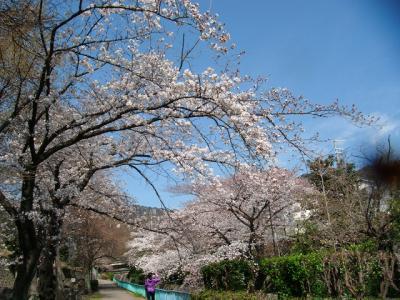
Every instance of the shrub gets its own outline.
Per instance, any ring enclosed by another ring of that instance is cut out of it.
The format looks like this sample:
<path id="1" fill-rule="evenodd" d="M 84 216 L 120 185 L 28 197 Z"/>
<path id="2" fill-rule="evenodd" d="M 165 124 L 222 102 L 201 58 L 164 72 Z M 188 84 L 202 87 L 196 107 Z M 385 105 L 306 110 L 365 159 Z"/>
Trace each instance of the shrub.
<path id="1" fill-rule="evenodd" d="M 131 267 L 127 276 L 128 280 L 133 283 L 139 284 L 143 285 L 146 277 L 146 275 L 142 269 L 134 267 Z"/>
<path id="2" fill-rule="evenodd" d="M 394 269 L 390 271 L 389 265 L 389 261 L 395 263 L 395 258 L 393 254 L 384 252 L 359 251 L 360 247 L 352 247 L 352 250 L 343 250 L 339 252 L 333 253 L 329 256 L 325 258 L 325 275 L 334 286 L 338 286 L 340 289 L 330 293 L 341 297 L 341 291 L 358 299 L 363 299 L 367 296 L 372 296 L 377 297 L 381 295 L 384 299 L 386 295 L 391 289 L 390 278 L 395 276 Z M 361 244 L 361 249 L 365 246 Z"/>
<path id="3" fill-rule="evenodd" d="M 248 288 L 253 286 L 254 278 L 254 269 L 251 262 L 244 260 L 233 260 L 229 261 L 228 260 L 220 262 L 211 264 L 206 266 L 201 269 L 205 286 L 207 289 L 216 290 L 230 290 L 232 291 L 247 290 Z"/>
<path id="4" fill-rule="evenodd" d="M 354 245 L 336 252 L 320 251 L 307 254 L 297 254 L 279 257 L 261 259 L 258 271 L 252 262 L 241 260 L 224 261 L 201 268 L 206 289 L 217 292 L 222 290 L 227 291 L 260 290 L 267 294 L 277 294 L 283 297 L 304 297 L 308 296 L 321 297 L 346 297 L 350 296 L 359 299 L 364 299 L 368 297 L 395 298 L 400 296 L 398 288 L 400 284 L 399 259 L 391 252 L 378 251 L 374 243 L 367 242 L 363 244 Z M 246 293 L 222 294 L 227 297 L 220 299 L 243 299 L 241 298 L 233 298 Z M 213 298 L 197 298 L 200 299 L 218 299 L 220 294 L 215 293 Z M 210 291 L 200 294 L 201 297 L 208 297 Z"/>
<path id="5" fill-rule="evenodd" d="M 368 296 L 378 297 L 379 296 L 383 297 L 387 295 L 392 297 L 399 295 L 392 283 L 393 279 L 397 278 L 396 258 L 393 254 L 385 252 L 375 252 L 369 250 L 374 250 L 373 246 L 365 244 L 352 247 L 350 250 L 343 249 L 338 252 L 316 252 L 305 255 L 300 254 L 281 257 L 270 258 L 262 260 L 260 264 L 259 280 L 262 284 L 257 287 L 265 291 L 263 292 L 299 297 L 304 297 L 308 295 L 323 297 L 327 296 L 338 297 L 349 295 L 358 299 L 362 299 Z"/>
<path id="6" fill-rule="evenodd" d="M 323 271 L 324 267 L 323 262 L 323 252 L 317 252 L 306 255 L 299 254 L 281 257 L 268 258 L 261 261 L 260 265 L 259 280 L 257 280 L 263 284 L 258 288 L 262 288 L 265 292 L 284 294 L 298 297 L 302 297 L 307 295 L 322 296 L 328 294 L 323 279 Z"/>
<path id="7" fill-rule="evenodd" d="M 277 299 L 277 297 L 272 296 L 263 294 L 261 293 L 248 293 L 244 291 L 213 291 L 207 290 L 194 295 L 192 295 L 191 299 L 196 300 L 258 300 Z"/>

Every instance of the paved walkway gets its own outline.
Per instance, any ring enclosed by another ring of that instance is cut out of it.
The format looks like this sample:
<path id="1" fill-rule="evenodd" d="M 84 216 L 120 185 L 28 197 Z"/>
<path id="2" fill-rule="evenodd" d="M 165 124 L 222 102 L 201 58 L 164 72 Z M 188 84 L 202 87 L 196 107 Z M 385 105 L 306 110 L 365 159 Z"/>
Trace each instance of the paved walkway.
<path id="1" fill-rule="evenodd" d="M 118 287 L 117 286 L 114 282 L 107 280 L 99 280 L 99 290 L 101 297 L 102 300 L 142 300 L 145 298 L 136 297 L 134 296 L 130 293 L 125 290 Z"/>

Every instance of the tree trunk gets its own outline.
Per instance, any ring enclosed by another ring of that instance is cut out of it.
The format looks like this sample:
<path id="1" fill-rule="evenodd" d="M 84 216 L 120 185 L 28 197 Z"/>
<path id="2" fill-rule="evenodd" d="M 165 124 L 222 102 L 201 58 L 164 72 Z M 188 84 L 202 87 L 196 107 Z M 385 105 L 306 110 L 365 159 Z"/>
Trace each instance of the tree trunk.
<path id="1" fill-rule="evenodd" d="M 249 244 L 248 249 L 249 253 L 252 257 L 256 259 L 260 259 L 262 257 L 264 248 L 260 243 L 260 240 L 257 234 L 256 229 L 254 224 L 254 220 L 251 220 L 249 225 L 250 235 L 248 244 Z"/>
<path id="2" fill-rule="evenodd" d="M 16 221 L 16 225 L 18 232 L 18 236 L 20 248 L 22 252 L 22 262 L 16 265 L 16 271 L 17 274 L 14 282 L 13 291 L 13 299 L 18 300 L 24 300 L 28 299 L 29 289 L 36 272 L 37 264 L 40 256 L 41 250 L 41 246 L 37 238 L 33 221 L 25 216 L 20 216 Z"/>
<path id="3" fill-rule="evenodd" d="M 324 178 L 323 179 L 323 174 L 320 172 L 319 174 L 321 181 L 322 190 L 324 202 L 326 216 L 327 216 L 328 225 L 331 226 L 331 218 L 328 205 L 328 201 L 326 192 Z"/>
<path id="4" fill-rule="evenodd" d="M 13 293 L 13 300 L 27 300 L 29 297 L 29 291 L 31 284 L 36 272 L 36 268 L 40 253 L 40 249 L 31 249 L 29 255 L 24 255 L 23 262 L 17 265 L 16 269 L 17 271 L 17 275 L 14 282 Z"/>
<path id="5" fill-rule="evenodd" d="M 270 225 L 271 229 L 273 245 L 274 253 L 275 256 L 280 256 L 280 251 L 276 241 L 276 235 L 275 228 L 273 222 L 273 217 L 270 203 L 268 206 L 269 218 Z"/>
<path id="6" fill-rule="evenodd" d="M 22 253 L 22 262 L 16 265 L 17 276 L 14 283 L 13 292 L 13 299 L 18 300 L 27 300 L 29 295 L 29 289 L 36 272 L 37 264 L 41 253 L 42 245 L 36 231 L 36 227 L 31 215 L 30 214 L 33 208 L 33 196 L 35 183 L 36 167 L 34 166 L 27 166 L 23 177 L 24 177 L 21 190 L 21 196 L 20 213 L 15 218 L 15 223 L 18 233 L 19 246 Z"/>
<path id="7" fill-rule="evenodd" d="M 56 212 L 52 210 L 47 212 L 48 222 L 46 230 L 46 238 L 45 245 L 42 251 L 38 268 L 38 274 L 39 282 L 38 287 L 39 299 L 44 300 L 54 300 L 56 297 L 58 287 L 57 280 L 57 275 L 55 265 L 56 260 L 57 256 L 57 251 L 59 240 L 59 236 L 62 223 Z"/>
<path id="8" fill-rule="evenodd" d="M 51 247 L 45 247 L 42 252 L 42 254 L 38 268 L 38 275 L 39 281 L 38 286 L 39 300 L 54 300 L 56 296 L 57 288 L 57 281 L 55 272 L 54 268 L 54 264 L 56 257 L 56 251 Z"/>

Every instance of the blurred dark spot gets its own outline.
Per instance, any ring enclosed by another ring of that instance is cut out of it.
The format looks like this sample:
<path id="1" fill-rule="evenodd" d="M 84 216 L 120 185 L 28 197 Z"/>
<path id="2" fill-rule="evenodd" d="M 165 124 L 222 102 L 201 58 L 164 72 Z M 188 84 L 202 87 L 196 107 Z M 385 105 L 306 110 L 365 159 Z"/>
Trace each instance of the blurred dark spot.
<path id="1" fill-rule="evenodd" d="M 393 149 L 383 151 L 381 150 L 376 150 L 375 154 L 369 155 L 366 159 L 367 163 L 363 169 L 364 175 L 369 179 L 374 181 L 378 183 L 384 184 L 396 188 L 400 188 L 400 157 L 394 154 Z"/>

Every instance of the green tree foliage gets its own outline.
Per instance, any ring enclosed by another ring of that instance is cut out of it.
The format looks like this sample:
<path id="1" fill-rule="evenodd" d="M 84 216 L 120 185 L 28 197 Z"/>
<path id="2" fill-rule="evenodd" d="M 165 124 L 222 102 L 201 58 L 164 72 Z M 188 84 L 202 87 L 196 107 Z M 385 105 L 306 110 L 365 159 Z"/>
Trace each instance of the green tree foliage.
<path id="1" fill-rule="evenodd" d="M 321 192 L 325 189 L 327 196 L 333 198 L 340 198 L 350 193 L 355 191 L 360 180 L 360 178 L 354 164 L 342 161 L 338 162 L 334 155 L 330 155 L 326 158 L 318 158 L 312 161 L 308 161 L 308 166 L 310 171 L 306 176 Z"/>
<path id="2" fill-rule="evenodd" d="M 316 223 L 312 221 L 307 220 L 302 222 L 301 231 L 297 232 L 294 238 L 294 241 L 292 241 L 289 253 L 300 253 L 304 254 L 312 252 L 323 248 L 324 244 L 319 235 L 320 231 Z"/>
<path id="3" fill-rule="evenodd" d="M 392 220 L 390 224 L 390 229 L 389 227 L 390 233 L 390 237 L 392 241 L 398 245 L 400 244 L 400 197 L 396 197 L 398 198 L 393 199 L 390 205 L 389 213 Z"/>
<path id="4" fill-rule="evenodd" d="M 360 242 L 360 232 L 363 228 L 365 221 L 364 213 L 366 193 L 361 187 L 362 179 L 354 164 L 346 162 L 342 160 L 338 161 L 332 154 L 325 158 L 319 158 L 308 162 L 309 173 L 304 176 L 320 191 L 320 196 L 308 203 L 308 207 L 312 210 L 313 214 L 308 222 L 314 224 L 319 230 L 313 232 L 320 241 L 322 246 L 335 247 Z M 314 239 L 315 236 L 309 234 L 309 238 Z M 309 229 L 306 233 L 310 234 L 312 233 Z M 304 238 L 304 230 L 301 232 Z"/>

